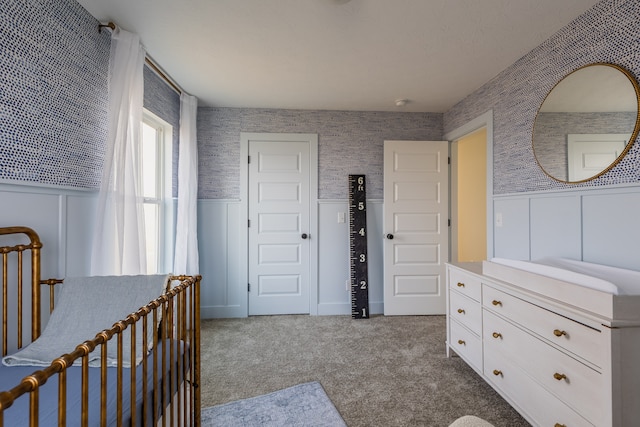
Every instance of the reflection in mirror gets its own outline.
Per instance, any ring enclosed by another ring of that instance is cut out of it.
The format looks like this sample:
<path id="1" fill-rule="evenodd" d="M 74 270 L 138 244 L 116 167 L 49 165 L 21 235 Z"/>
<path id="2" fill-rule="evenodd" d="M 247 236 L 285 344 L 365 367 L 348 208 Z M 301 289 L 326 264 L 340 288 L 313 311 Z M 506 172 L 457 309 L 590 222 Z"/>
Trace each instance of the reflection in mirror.
<path id="1" fill-rule="evenodd" d="M 582 182 L 597 177 L 610 169 L 626 154 L 638 133 L 640 122 L 638 111 L 640 100 L 640 92 L 638 84 L 630 73 L 620 67 L 610 64 L 593 64 L 581 68 L 571 73 L 556 85 L 546 97 L 539 110 L 534 124 L 533 139 L 533 149 L 536 160 L 545 173 L 558 181 L 567 182 Z"/>

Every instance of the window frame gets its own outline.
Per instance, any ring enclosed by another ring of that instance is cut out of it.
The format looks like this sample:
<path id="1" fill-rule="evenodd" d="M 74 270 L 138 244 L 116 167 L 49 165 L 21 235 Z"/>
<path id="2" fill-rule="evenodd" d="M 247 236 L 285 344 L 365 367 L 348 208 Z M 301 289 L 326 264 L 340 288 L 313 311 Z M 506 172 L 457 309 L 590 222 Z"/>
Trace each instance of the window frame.
<path id="1" fill-rule="evenodd" d="M 158 234 L 157 239 L 158 243 L 157 254 L 157 271 L 148 271 L 148 274 L 169 273 L 173 266 L 174 218 L 172 196 L 172 184 L 173 164 L 172 160 L 173 128 L 169 123 L 145 108 L 143 112 L 140 131 L 141 136 L 139 169 L 142 173 L 143 149 L 143 142 L 142 133 L 144 123 L 156 130 L 156 184 L 158 192 L 158 197 L 145 197 L 142 187 L 142 179 L 140 179 L 140 193 L 143 198 L 143 205 L 152 204 L 158 206 Z"/>

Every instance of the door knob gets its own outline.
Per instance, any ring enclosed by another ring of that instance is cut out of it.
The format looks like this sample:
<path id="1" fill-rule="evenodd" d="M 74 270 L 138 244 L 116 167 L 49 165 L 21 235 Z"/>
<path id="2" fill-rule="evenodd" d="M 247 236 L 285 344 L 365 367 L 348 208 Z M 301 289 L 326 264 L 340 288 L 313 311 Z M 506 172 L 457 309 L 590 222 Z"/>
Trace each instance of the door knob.
<path id="1" fill-rule="evenodd" d="M 302 233 L 301 237 L 303 238 L 301 239 L 306 239 L 308 238 L 308 234 L 304 233 Z"/>
<path id="2" fill-rule="evenodd" d="M 387 239 L 392 240 L 394 237 L 394 235 L 392 234 L 387 234 L 386 237 Z"/>

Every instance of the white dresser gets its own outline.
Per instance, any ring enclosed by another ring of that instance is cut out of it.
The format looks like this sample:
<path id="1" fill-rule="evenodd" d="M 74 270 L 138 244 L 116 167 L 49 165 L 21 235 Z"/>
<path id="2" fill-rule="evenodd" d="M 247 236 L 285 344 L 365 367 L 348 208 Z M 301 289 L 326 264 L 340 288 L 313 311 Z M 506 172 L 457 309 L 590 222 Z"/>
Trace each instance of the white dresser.
<path id="1" fill-rule="evenodd" d="M 481 263 L 447 264 L 447 356 L 455 352 L 479 374 L 533 425 L 554 427 L 595 426 L 640 426 L 640 295 L 619 296 L 512 267 L 485 261 Z"/>

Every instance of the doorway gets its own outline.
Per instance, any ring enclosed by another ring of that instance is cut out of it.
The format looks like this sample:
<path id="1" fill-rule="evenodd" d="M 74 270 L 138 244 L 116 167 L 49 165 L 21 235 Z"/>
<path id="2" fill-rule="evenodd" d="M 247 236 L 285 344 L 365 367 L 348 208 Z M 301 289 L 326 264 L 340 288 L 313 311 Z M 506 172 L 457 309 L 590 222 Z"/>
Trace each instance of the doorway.
<path id="1" fill-rule="evenodd" d="M 457 262 L 478 262 L 486 259 L 486 237 L 487 233 L 486 220 L 486 130 L 484 127 L 452 143 L 452 152 L 456 152 L 457 161 L 456 176 L 456 201 L 457 205 L 456 214 L 453 222 L 457 225 L 457 240 L 455 246 L 457 250 Z"/>
<path id="2" fill-rule="evenodd" d="M 493 229 L 493 113 L 491 110 L 445 135 L 445 139 L 452 141 L 451 148 L 451 233 L 450 262 L 479 261 L 493 257 L 494 248 Z M 460 149 L 462 149 L 462 166 L 460 162 Z"/>
<path id="3" fill-rule="evenodd" d="M 243 196 L 241 210 L 246 216 L 247 231 L 242 238 L 247 242 L 245 255 L 247 280 L 247 315 L 304 314 L 314 314 L 317 309 L 317 201 L 317 134 L 308 134 L 241 133 L 241 192 Z"/>

